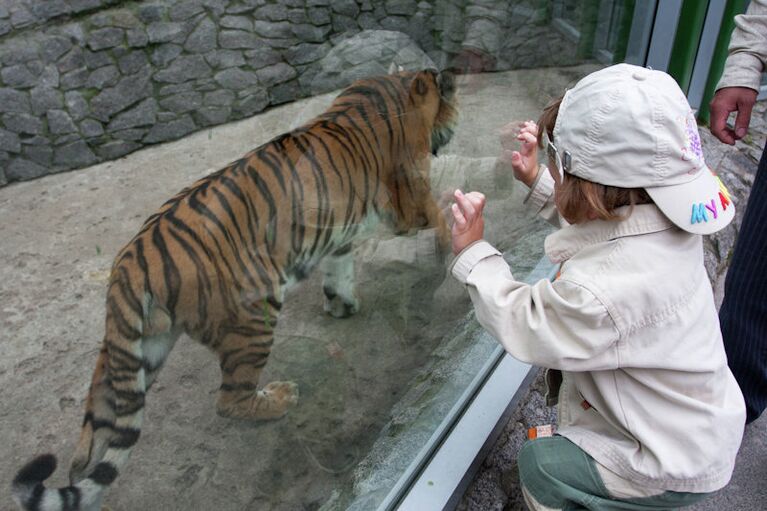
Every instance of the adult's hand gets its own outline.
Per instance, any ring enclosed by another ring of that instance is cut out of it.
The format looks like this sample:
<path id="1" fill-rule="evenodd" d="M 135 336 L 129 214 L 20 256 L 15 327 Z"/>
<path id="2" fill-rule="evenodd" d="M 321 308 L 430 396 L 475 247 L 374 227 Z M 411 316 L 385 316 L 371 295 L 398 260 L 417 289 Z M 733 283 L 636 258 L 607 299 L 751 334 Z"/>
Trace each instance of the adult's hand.
<path id="1" fill-rule="evenodd" d="M 710 114 L 711 131 L 720 141 L 733 146 L 735 141 L 744 137 L 750 123 L 751 113 L 757 97 L 757 91 L 747 87 L 726 87 L 718 90 L 710 104 Z M 727 126 L 726 122 L 730 112 L 737 112 L 734 131 Z"/>

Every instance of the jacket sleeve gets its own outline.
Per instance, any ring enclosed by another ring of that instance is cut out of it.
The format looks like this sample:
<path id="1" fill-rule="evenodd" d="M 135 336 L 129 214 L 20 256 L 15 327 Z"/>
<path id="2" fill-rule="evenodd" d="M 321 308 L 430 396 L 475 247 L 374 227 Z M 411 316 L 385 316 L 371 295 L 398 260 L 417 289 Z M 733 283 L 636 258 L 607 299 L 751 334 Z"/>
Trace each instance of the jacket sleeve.
<path id="1" fill-rule="evenodd" d="M 554 202 L 554 181 L 548 171 L 546 166 L 541 164 L 536 178 L 529 192 L 524 201 L 534 212 L 549 223 L 556 227 L 562 227 L 567 224 L 559 215 Z"/>
<path id="2" fill-rule="evenodd" d="M 543 280 L 531 285 L 515 280 L 508 265 L 498 251 L 486 242 L 480 241 L 466 248 L 454 261 L 451 270 L 455 278 L 467 286 L 479 323 L 495 337 L 512 356 L 524 362 L 545 367 L 570 371 L 583 371 L 613 369 L 619 366 L 618 331 L 606 308 L 591 291 L 575 283 L 564 280 L 553 281 Z"/>
<path id="3" fill-rule="evenodd" d="M 759 90 L 761 81 L 761 75 L 767 64 L 767 0 L 752 0 L 745 14 L 735 16 L 735 25 L 728 50 L 729 55 L 726 61 L 723 74 L 717 86 L 717 90 L 726 87 L 739 86 Z"/>

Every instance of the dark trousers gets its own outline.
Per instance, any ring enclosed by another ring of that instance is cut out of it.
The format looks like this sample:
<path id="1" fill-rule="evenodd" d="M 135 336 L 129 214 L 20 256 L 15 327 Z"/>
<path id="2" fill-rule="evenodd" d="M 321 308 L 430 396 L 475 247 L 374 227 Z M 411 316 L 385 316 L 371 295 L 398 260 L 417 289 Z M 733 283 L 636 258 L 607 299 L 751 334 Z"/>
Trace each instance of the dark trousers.
<path id="1" fill-rule="evenodd" d="M 725 296 L 719 313 L 722 332 L 729 365 L 743 392 L 747 409 L 747 423 L 756 420 L 767 405 L 767 147 L 761 158 L 737 239 L 725 282 Z"/>

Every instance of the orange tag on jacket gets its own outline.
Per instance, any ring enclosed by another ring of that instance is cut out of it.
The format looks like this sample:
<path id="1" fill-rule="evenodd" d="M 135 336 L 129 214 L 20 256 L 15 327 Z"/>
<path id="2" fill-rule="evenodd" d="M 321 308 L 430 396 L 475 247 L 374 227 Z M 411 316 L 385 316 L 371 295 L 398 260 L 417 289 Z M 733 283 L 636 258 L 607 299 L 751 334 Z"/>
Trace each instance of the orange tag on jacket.
<path id="1" fill-rule="evenodd" d="M 551 437 L 554 433 L 554 425 L 548 424 L 534 427 L 528 429 L 528 439 L 532 440 L 538 438 Z"/>

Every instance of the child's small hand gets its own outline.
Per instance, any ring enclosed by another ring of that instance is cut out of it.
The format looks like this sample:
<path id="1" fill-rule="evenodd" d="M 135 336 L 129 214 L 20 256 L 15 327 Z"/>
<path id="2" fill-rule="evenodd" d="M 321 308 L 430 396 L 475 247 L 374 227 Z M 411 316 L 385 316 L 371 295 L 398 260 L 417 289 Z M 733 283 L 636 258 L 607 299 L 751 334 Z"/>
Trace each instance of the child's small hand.
<path id="1" fill-rule="evenodd" d="M 467 194 L 463 194 L 460 190 L 456 190 L 454 196 L 456 201 L 451 208 L 454 220 L 452 228 L 452 243 L 453 253 L 457 255 L 467 246 L 483 237 L 484 226 L 483 209 L 485 205 L 485 196 L 478 192 L 471 192 Z"/>
<path id="2" fill-rule="evenodd" d="M 517 124 L 509 123 L 500 130 L 500 139 L 502 150 L 499 160 L 512 167 L 515 178 L 528 186 L 532 186 L 538 173 L 537 151 L 537 142 L 538 126 L 534 121 L 527 121 Z M 517 140 L 521 146 L 519 151 L 513 150 Z"/>

